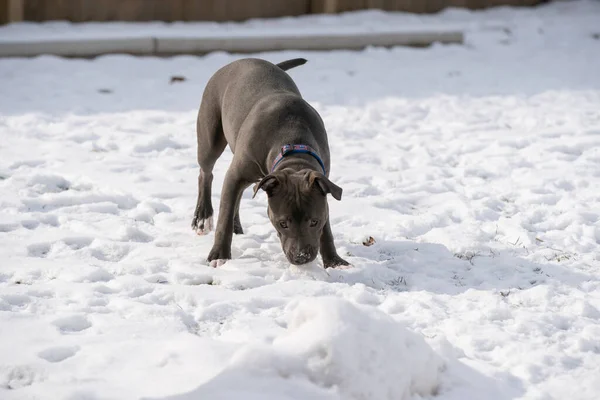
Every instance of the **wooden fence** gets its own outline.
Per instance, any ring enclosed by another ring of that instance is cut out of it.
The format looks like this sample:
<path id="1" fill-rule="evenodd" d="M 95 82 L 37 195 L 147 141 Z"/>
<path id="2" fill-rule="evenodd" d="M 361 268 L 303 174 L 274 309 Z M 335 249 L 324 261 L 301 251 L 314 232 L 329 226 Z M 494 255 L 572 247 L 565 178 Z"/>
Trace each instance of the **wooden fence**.
<path id="1" fill-rule="evenodd" d="M 253 18 L 266 18 L 321 13 L 333 13 L 375 8 L 391 11 L 403 11 L 419 13 L 430 13 L 439 11 L 447 7 L 462 7 L 475 9 L 501 5 L 530 6 L 544 2 L 544 0 L 0 0 L 0 22 L 64 20 L 76 22 L 93 21 L 210 21 L 238 21 Z"/>

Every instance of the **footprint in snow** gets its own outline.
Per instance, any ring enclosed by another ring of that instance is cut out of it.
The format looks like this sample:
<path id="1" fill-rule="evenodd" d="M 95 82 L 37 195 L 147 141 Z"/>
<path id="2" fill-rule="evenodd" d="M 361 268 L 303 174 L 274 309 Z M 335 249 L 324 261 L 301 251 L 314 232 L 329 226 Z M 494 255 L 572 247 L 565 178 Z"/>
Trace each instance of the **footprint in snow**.
<path id="1" fill-rule="evenodd" d="M 118 262 L 122 260 L 129 254 L 131 250 L 128 245 L 122 245 L 110 242 L 106 242 L 104 243 L 98 243 L 94 248 L 90 247 L 90 255 L 95 258 L 101 261 L 114 262 Z"/>
<path id="2" fill-rule="evenodd" d="M 0 233 L 6 233 L 11 232 L 19 228 L 19 224 L 15 223 L 2 223 L 4 224 L 0 224 Z"/>
<path id="3" fill-rule="evenodd" d="M 168 278 L 165 275 L 161 274 L 155 274 L 146 277 L 145 280 L 150 283 L 163 284 L 168 284 L 169 282 Z"/>
<path id="4" fill-rule="evenodd" d="M 22 200 L 25 211 L 47 212 L 63 208 L 79 206 L 82 207 L 88 207 L 89 211 L 115 214 L 120 210 L 130 210 L 137 206 L 138 201 L 130 195 L 109 194 L 93 193 L 69 190 L 58 193 L 48 193 L 44 198 L 26 198 Z"/>
<path id="5" fill-rule="evenodd" d="M 21 225 L 27 229 L 35 229 L 41 224 L 47 225 L 53 227 L 58 227 L 60 224 L 59 220 L 57 216 L 53 214 L 43 214 L 38 216 L 33 220 L 25 220 L 21 221 Z"/>
<path id="6" fill-rule="evenodd" d="M 38 357 L 39 357 L 49 362 L 54 363 L 60 362 L 72 357 L 81 349 L 77 346 L 59 346 L 46 349 L 38 353 Z"/>
<path id="7" fill-rule="evenodd" d="M 36 382 L 44 381 L 45 377 L 43 373 L 29 366 L 24 365 L 22 366 L 0 366 L 0 388 L 13 389 L 17 389 L 29 386 Z"/>
<path id="8" fill-rule="evenodd" d="M 106 282 L 110 281 L 114 279 L 114 275 L 109 272 L 103 268 L 99 267 L 75 281 L 82 282 L 91 283 L 102 282 Z"/>
<path id="9" fill-rule="evenodd" d="M 57 193 L 69 190 L 72 185 L 70 181 L 59 175 L 49 174 L 36 174 L 29 179 L 27 186 L 35 192 L 40 194 L 51 193 Z"/>
<path id="10" fill-rule="evenodd" d="M 210 285 L 214 284 L 214 280 L 212 276 L 207 274 L 191 274 L 183 272 L 179 272 L 174 274 L 173 279 L 175 283 L 185 285 L 193 285 L 191 286 L 200 285 Z"/>
<path id="11" fill-rule="evenodd" d="M 92 132 L 87 132 L 85 133 L 80 133 L 71 135 L 67 137 L 67 139 L 79 144 L 82 144 L 87 142 L 91 142 L 97 140 L 101 138 L 100 136 Z"/>
<path id="12" fill-rule="evenodd" d="M 69 333 L 75 333 L 83 331 L 91 327 L 92 325 L 88 319 L 83 316 L 74 315 L 72 316 L 60 318 L 54 321 L 53 324 L 62 333 L 68 334 Z"/>
<path id="13" fill-rule="evenodd" d="M 31 301 L 30 296 L 19 294 L 8 294 L 0 296 L 0 310 L 7 311 L 13 311 L 11 310 L 22 308 L 28 305 Z"/>
<path id="14" fill-rule="evenodd" d="M 167 136 L 164 136 L 157 138 L 146 144 L 139 144 L 133 147 L 134 152 L 140 153 L 161 152 L 168 149 L 183 149 L 189 147 L 189 146 L 179 143 Z"/>
<path id="15" fill-rule="evenodd" d="M 36 229 L 40 224 L 41 223 L 37 220 L 22 220 L 21 222 L 21 226 L 25 228 L 25 229 L 32 230 Z"/>
<path id="16" fill-rule="evenodd" d="M 47 243 L 39 243 L 35 244 L 32 244 L 28 246 L 27 247 L 27 251 L 29 256 L 32 257 L 44 258 L 47 256 L 51 249 L 51 244 Z"/>
<path id="17" fill-rule="evenodd" d="M 124 227 L 121 231 L 119 235 L 119 241 L 128 242 L 149 243 L 155 239 L 150 235 L 135 227 L 129 226 L 128 227 Z"/>
<path id="18" fill-rule="evenodd" d="M 68 237 L 70 238 L 66 238 L 62 239 L 63 243 L 73 250 L 79 250 L 89 246 L 92 242 L 94 238 L 86 237 Z"/>
<path id="19" fill-rule="evenodd" d="M 0 283 L 6 282 L 13 276 L 11 275 L 5 274 L 0 272 Z"/>
<path id="20" fill-rule="evenodd" d="M 138 298 L 151 293 L 155 290 L 154 289 L 153 287 L 146 286 L 148 287 L 137 287 L 133 288 L 127 292 L 127 295 L 131 298 Z"/>
<path id="21" fill-rule="evenodd" d="M 15 162 L 8 167 L 13 170 L 14 170 L 18 169 L 22 167 L 28 167 L 32 168 L 42 166 L 46 163 L 42 160 L 23 160 L 25 161 L 21 161 Z"/>

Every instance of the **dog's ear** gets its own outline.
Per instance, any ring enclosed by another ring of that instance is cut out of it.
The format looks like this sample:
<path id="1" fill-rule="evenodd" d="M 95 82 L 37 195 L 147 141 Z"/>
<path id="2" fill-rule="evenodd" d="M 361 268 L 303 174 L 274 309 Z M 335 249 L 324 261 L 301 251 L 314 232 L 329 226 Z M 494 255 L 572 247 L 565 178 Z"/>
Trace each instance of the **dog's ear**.
<path id="1" fill-rule="evenodd" d="M 324 175 L 318 172 L 312 171 L 306 176 L 310 188 L 315 187 L 325 196 L 329 193 L 337 200 L 341 200 L 343 189 L 333 183 Z"/>
<path id="2" fill-rule="evenodd" d="M 280 182 L 277 176 L 273 174 L 269 174 L 263 178 L 260 182 L 255 185 L 254 188 L 253 198 L 255 197 L 259 189 L 263 189 L 267 194 L 268 197 L 272 197 L 276 189 L 280 184 Z"/>

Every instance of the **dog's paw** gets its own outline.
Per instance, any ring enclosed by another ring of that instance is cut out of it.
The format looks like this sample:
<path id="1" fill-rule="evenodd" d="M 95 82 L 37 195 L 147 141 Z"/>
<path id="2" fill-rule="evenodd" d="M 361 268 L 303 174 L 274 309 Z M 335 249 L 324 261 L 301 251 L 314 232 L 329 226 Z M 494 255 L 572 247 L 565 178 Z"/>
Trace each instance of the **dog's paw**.
<path id="1" fill-rule="evenodd" d="M 226 259 L 216 259 L 211 261 L 210 260 L 209 265 L 210 267 L 215 268 L 219 267 L 225 264 L 228 260 Z"/>
<path id="2" fill-rule="evenodd" d="M 243 228 L 242 227 L 240 223 L 234 222 L 234 231 L 233 229 L 234 234 L 238 235 L 240 234 L 244 234 Z"/>
<path id="3" fill-rule="evenodd" d="M 352 265 L 348 263 L 349 264 L 341 264 L 331 267 L 332 268 L 340 270 L 345 270 L 353 268 L 353 266 Z"/>
<path id="4" fill-rule="evenodd" d="M 214 246 L 208 255 L 207 260 L 210 264 L 211 267 L 217 267 L 223 265 L 227 260 L 231 259 L 231 250 L 227 251 L 219 247 Z"/>
<path id="5" fill-rule="evenodd" d="M 352 268 L 352 266 L 346 261 L 339 256 L 337 254 L 336 256 L 332 258 L 327 260 L 323 260 L 324 267 L 326 268 L 346 269 Z"/>
<path id="6" fill-rule="evenodd" d="M 192 224 L 192 227 L 196 232 L 200 236 L 208 234 L 213 228 L 213 218 L 212 216 L 205 219 L 194 220 Z"/>

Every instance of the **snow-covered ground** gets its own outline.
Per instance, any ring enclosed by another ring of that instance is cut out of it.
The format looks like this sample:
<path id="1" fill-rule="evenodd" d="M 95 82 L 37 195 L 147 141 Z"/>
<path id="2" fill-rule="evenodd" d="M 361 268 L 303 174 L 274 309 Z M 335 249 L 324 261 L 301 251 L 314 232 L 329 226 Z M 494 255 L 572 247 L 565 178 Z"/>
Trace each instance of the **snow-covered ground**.
<path id="1" fill-rule="evenodd" d="M 345 189 L 342 202 L 330 201 L 332 224 L 338 249 L 355 267 L 324 272 L 319 263 L 303 268 L 289 266 L 266 216 L 266 196 L 243 195 L 241 218 L 246 234 L 233 239 L 234 260 L 215 270 L 206 265 L 213 236 L 197 237 L 190 228 L 196 193 L 195 118 L 204 85 L 215 70 L 240 56 L 216 53 L 204 57 L 140 58 L 118 55 L 83 61 L 50 57 L 0 60 L 0 399 L 344 399 L 598 399 L 600 385 L 600 2 L 594 1 L 553 3 L 536 9 L 501 8 L 482 12 L 451 10 L 432 16 L 364 12 L 335 17 L 312 17 L 235 25 L 237 30 L 316 29 L 319 25 L 365 27 L 451 24 L 466 29 L 466 44 L 418 49 L 401 48 L 316 53 L 292 51 L 257 55 L 276 62 L 302 55 L 310 62 L 290 72 L 306 98 L 321 112 L 329 132 L 332 155 L 332 180 Z M 63 35 L 87 29 L 66 24 L 20 25 L 0 28 L 0 38 L 17 37 L 59 26 Z M 232 154 L 226 152 L 215 168 L 214 203 L 218 204 L 222 179 Z M 376 239 L 372 247 L 361 244 L 368 235 Z M 175 74 L 188 80 L 169 83 Z"/>

